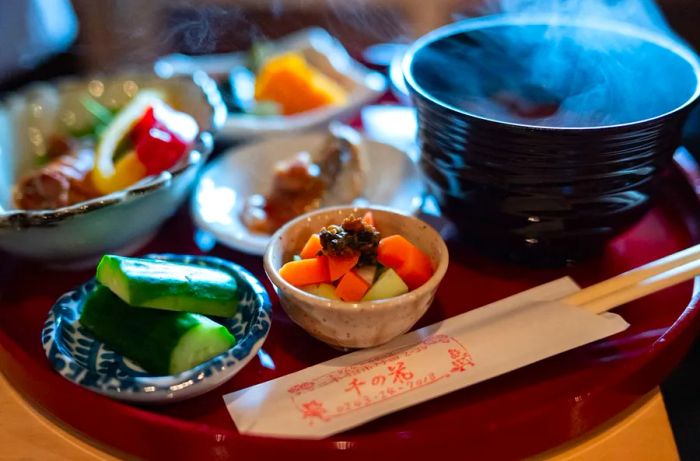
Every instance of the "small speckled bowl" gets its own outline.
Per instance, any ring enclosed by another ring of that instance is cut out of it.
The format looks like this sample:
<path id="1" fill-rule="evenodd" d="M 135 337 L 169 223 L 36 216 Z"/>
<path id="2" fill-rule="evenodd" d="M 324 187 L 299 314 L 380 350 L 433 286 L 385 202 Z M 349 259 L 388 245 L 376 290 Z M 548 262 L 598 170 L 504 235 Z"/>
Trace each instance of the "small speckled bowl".
<path id="1" fill-rule="evenodd" d="M 414 217 L 396 213 L 384 208 L 336 207 L 318 210 L 301 216 L 287 223 L 274 234 L 264 256 L 264 267 L 279 296 L 282 306 L 291 319 L 314 337 L 332 346 L 342 348 L 364 348 L 383 344 L 408 331 L 420 318 L 431 304 L 439 284 L 445 274 L 449 261 L 448 250 L 442 238 L 430 225 Z M 403 295 L 388 299 L 355 303 L 331 300 L 313 295 L 291 285 L 279 277 L 278 269 L 302 248 L 309 235 L 330 224 L 338 224 L 351 213 L 361 217 L 366 211 L 372 211 L 376 225 L 383 236 L 401 234 L 424 251 L 430 258 L 434 268 L 434 273 L 430 280 L 418 288 Z"/>

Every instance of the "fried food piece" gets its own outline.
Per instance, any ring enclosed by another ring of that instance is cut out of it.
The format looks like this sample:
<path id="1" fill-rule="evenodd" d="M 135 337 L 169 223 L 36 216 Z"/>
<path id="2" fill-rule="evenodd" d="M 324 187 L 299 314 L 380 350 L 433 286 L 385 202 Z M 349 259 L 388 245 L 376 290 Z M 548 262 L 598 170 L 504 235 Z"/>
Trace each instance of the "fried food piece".
<path id="1" fill-rule="evenodd" d="M 308 152 L 302 152 L 290 159 L 276 165 L 274 175 L 272 189 L 268 196 L 255 195 L 248 199 L 242 216 L 244 222 L 252 231 L 270 234 L 285 223 L 297 216 L 318 207 L 325 185 L 319 174 L 318 166 L 314 164 Z"/>
<path id="2" fill-rule="evenodd" d="M 93 166 L 94 151 L 88 146 L 83 145 L 69 153 L 62 153 L 58 155 L 48 164 L 26 175 L 18 184 L 15 190 L 14 199 L 16 206 L 21 209 L 36 210 L 54 209 L 74 204 L 98 196 L 89 179 L 89 174 Z"/>
<path id="3" fill-rule="evenodd" d="M 270 234 L 287 222 L 299 215 L 324 206 L 339 204 L 348 204 L 363 194 L 365 185 L 366 161 L 360 146 L 359 136 L 351 127 L 331 127 L 331 132 L 325 144 L 314 156 L 307 152 L 301 152 L 279 163 L 275 167 L 272 187 L 268 196 L 254 195 L 248 199 L 242 215 L 243 222 L 253 231 Z"/>

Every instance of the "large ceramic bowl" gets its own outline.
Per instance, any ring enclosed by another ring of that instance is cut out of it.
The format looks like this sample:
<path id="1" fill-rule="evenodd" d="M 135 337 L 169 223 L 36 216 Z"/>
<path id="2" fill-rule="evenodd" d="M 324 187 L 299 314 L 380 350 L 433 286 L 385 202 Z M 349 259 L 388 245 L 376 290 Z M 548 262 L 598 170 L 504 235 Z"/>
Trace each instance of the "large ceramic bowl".
<path id="1" fill-rule="evenodd" d="M 34 84 L 10 96 L 0 104 L 0 249 L 24 257 L 59 265 L 90 263 L 106 252 L 128 252 L 144 244 L 166 218 L 172 215 L 186 197 L 199 169 L 212 150 L 212 134 L 224 123 L 226 112 L 215 84 L 204 74 L 166 79 L 149 74 L 125 74 L 116 76 L 80 79 L 70 78 L 53 83 Z M 193 116 L 202 130 L 186 159 L 171 170 L 145 179 L 124 190 L 73 205 L 52 210 L 28 211 L 15 209 L 12 202 L 13 188 L 18 179 L 35 164 L 37 156 L 46 150 L 46 141 L 52 133 L 78 129 L 92 119 L 79 99 L 89 95 L 108 107 L 121 107 L 143 88 L 154 88 L 163 92 L 174 107 Z"/>
<path id="2" fill-rule="evenodd" d="M 606 241 L 637 221 L 645 212 L 681 138 L 683 122 L 700 94 L 700 60 L 690 48 L 666 36 L 620 23 L 583 21 L 571 22 L 544 17 L 518 17 L 502 16 L 457 23 L 436 31 L 415 42 L 402 62 L 407 85 L 417 108 L 422 167 L 445 212 L 459 227 L 464 239 L 494 253 L 535 264 L 557 264 L 594 254 Z"/>
<path id="3" fill-rule="evenodd" d="M 299 217 L 286 224 L 273 235 L 264 256 L 264 267 L 279 296 L 282 307 L 292 320 L 316 338 L 335 347 L 346 349 L 371 347 L 385 343 L 411 329 L 429 308 L 439 285 L 447 270 L 449 259 L 447 247 L 438 232 L 426 223 L 415 217 L 400 214 L 385 208 L 335 207 L 315 211 Z M 299 252 L 310 235 L 331 224 L 338 224 L 351 213 L 361 217 L 367 211 L 372 211 L 377 228 L 384 236 L 400 234 L 416 245 L 430 257 L 434 270 L 433 276 L 421 286 L 403 295 L 386 299 L 354 303 L 332 300 L 313 295 L 293 286 L 281 278 L 278 271 L 284 263 L 290 261 L 295 253 Z"/>

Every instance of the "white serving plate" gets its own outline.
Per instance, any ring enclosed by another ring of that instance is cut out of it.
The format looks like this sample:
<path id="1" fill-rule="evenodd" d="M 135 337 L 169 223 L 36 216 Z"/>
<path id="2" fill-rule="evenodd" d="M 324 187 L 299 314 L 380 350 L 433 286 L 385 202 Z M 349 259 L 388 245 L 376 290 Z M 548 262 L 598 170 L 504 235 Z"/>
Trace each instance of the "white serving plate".
<path id="1" fill-rule="evenodd" d="M 372 71 L 353 59 L 338 40 L 322 28 L 309 28 L 294 33 L 274 42 L 276 49 L 280 52 L 296 51 L 302 53 L 310 63 L 339 82 L 348 92 L 348 102 L 342 106 L 326 107 L 290 116 L 263 116 L 231 113 L 222 127 L 217 134 L 225 139 L 236 140 L 275 135 L 324 127 L 333 120 L 351 117 L 365 105 L 374 101 L 385 92 L 387 84 L 386 80 L 380 73 Z M 188 56 L 180 54 L 169 55 L 158 60 L 155 65 L 155 72 L 161 76 L 182 75 L 190 75 L 201 70 L 215 78 L 227 74 L 232 68 L 245 64 L 247 52 L 237 52 L 202 56 Z"/>
<path id="2" fill-rule="evenodd" d="M 232 248 L 249 254 L 262 255 L 270 239 L 270 235 L 251 232 L 240 219 L 246 198 L 254 194 L 267 194 L 271 188 L 273 167 L 275 163 L 301 151 L 315 151 L 323 145 L 326 136 L 325 132 L 314 132 L 264 140 L 229 150 L 207 166 L 198 183 L 192 201 L 192 215 L 197 226 L 210 233 L 220 242 Z M 369 162 L 366 192 L 355 204 L 383 206 L 404 214 L 413 214 L 420 210 L 426 191 L 418 166 L 408 154 L 392 146 L 363 138 L 363 143 Z"/>

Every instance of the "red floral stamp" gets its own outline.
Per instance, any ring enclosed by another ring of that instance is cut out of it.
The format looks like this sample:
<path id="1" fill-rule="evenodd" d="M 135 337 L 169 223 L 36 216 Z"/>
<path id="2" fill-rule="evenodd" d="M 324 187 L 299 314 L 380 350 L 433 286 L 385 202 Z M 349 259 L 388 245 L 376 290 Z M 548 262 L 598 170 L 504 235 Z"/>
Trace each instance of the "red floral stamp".
<path id="1" fill-rule="evenodd" d="M 329 417 L 327 416 L 327 412 L 322 403 L 315 400 L 310 401 L 301 405 L 302 409 L 302 415 L 303 419 L 309 419 L 310 424 L 313 424 L 314 418 L 319 419 L 323 421 L 328 421 Z"/>

